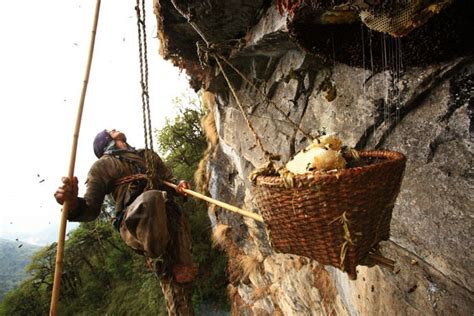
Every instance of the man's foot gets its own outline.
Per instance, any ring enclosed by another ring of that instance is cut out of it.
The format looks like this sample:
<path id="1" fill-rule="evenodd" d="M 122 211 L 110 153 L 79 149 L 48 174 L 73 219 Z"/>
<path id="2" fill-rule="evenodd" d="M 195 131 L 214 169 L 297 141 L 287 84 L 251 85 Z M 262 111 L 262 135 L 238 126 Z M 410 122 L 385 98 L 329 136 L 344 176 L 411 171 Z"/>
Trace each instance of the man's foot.
<path id="1" fill-rule="evenodd" d="M 188 283 L 193 281 L 197 275 L 198 273 L 198 266 L 194 264 L 184 265 L 186 264 L 174 264 L 171 268 L 174 278 L 175 282 L 180 283 Z"/>

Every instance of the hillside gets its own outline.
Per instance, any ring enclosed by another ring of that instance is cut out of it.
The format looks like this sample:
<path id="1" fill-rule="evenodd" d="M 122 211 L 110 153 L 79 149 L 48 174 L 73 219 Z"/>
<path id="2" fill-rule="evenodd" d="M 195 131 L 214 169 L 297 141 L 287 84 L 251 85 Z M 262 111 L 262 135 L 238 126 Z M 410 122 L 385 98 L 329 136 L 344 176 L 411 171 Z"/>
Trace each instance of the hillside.
<path id="1" fill-rule="evenodd" d="M 25 267 L 29 264 L 31 255 L 36 251 L 40 249 L 40 247 L 19 241 L 13 241 L 1 238 L 0 239 L 0 302 L 6 293 L 20 283 L 26 276 Z"/>

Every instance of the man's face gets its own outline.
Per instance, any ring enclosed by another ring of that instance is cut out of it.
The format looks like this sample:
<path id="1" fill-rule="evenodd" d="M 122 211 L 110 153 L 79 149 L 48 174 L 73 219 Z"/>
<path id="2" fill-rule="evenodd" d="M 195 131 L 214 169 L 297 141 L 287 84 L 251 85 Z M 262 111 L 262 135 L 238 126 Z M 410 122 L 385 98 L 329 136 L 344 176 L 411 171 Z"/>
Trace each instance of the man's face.
<path id="1" fill-rule="evenodd" d="M 125 134 L 115 129 L 109 129 L 107 131 L 114 141 L 120 140 L 126 142 L 126 138 Z"/>

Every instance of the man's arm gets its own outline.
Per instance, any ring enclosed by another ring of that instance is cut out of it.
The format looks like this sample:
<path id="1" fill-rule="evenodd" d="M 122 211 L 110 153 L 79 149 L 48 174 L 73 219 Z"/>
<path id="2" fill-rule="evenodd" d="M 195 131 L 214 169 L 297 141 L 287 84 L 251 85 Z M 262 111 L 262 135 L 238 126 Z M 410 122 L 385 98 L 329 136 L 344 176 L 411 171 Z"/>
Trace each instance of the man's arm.
<path id="1" fill-rule="evenodd" d="M 96 164 L 94 164 L 89 173 L 87 183 L 87 190 L 83 198 L 78 197 L 78 181 L 76 177 L 72 180 L 67 177 L 62 178 L 63 185 L 56 191 L 54 195 L 57 202 L 62 205 L 66 200 L 69 206 L 68 215 L 68 220 L 72 221 L 85 222 L 94 220 L 99 215 L 104 198 L 107 192 L 107 181 L 104 180 L 104 176 L 100 171 L 100 167 Z"/>
<path id="2" fill-rule="evenodd" d="M 187 181 L 183 180 L 177 181 L 176 177 L 172 174 L 171 170 L 167 167 L 159 156 L 159 155 L 155 154 L 156 162 L 155 166 L 158 173 L 159 178 L 173 183 L 177 185 L 176 190 L 176 192 L 182 195 L 186 196 L 186 193 L 182 190 L 185 189 L 190 189 L 191 187 L 189 183 Z"/>

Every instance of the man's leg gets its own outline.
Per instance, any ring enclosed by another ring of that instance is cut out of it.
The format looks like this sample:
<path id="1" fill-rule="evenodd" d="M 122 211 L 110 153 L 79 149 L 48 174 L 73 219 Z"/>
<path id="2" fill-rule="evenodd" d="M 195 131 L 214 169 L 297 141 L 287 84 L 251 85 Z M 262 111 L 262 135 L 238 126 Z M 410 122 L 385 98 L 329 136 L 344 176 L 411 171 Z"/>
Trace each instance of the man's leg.
<path id="1" fill-rule="evenodd" d="M 192 255 L 192 241 L 190 225 L 185 215 L 178 205 L 173 200 L 169 200 L 166 205 L 167 205 L 168 226 L 172 240 L 169 249 L 169 254 L 171 258 L 171 263 L 170 267 L 177 283 L 187 283 L 192 282 L 197 273 L 197 266 L 193 264 Z"/>
<path id="2" fill-rule="evenodd" d="M 127 212 L 121 224 L 120 230 L 120 234 L 125 243 L 131 248 L 149 258 L 158 258 L 164 254 L 170 241 L 170 235 L 168 230 L 165 204 L 166 200 L 165 193 L 157 190 L 151 190 L 143 193 L 135 199 L 135 201 L 127 208 Z"/>
<path id="3" fill-rule="evenodd" d="M 167 306 L 169 315 L 194 315 L 192 303 L 192 283 L 197 273 L 197 268 L 192 261 L 192 243 L 190 227 L 186 217 L 174 202 L 170 201 L 167 206 L 169 225 L 169 229 L 173 237 L 173 241 L 170 248 L 169 255 L 172 261 L 170 269 L 171 273 L 161 277 L 161 284 L 163 292 L 167 302 Z"/>
<path id="4" fill-rule="evenodd" d="M 185 215 L 181 214 L 177 222 L 177 226 L 176 237 L 177 243 L 175 248 L 174 246 L 174 251 L 173 255 L 175 259 L 174 263 L 171 268 L 177 282 L 180 283 L 187 283 L 193 281 L 197 273 L 197 266 L 193 264 L 192 255 L 192 240 L 190 227 L 187 219 Z"/>
<path id="5" fill-rule="evenodd" d="M 175 212 L 167 216 L 167 212 L 173 212 L 173 210 L 166 210 L 165 204 L 166 200 L 164 191 L 151 190 L 143 193 L 127 208 L 127 212 L 120 228 L 121 237 L 129 247 L 149 258 L 155 258 L 156 274 L 160 280 L 162 289 L 166 302 L 169 315 L 183 316 L 194 315 L 192 303 L 192 287 L 190 282 L 194 279 L 195 272 L 191 277 L 183 278 L 182 273 L 172 274 L 173 266 L 182 265 L 189 267 L 192 263 L 191 238 L 189 225 L 184 215 L 175 216 Z M 168 272 L 166 267 L 169 263 L 173 265 Z M 173 225 L 170 229 L 167 225 Z"/>

